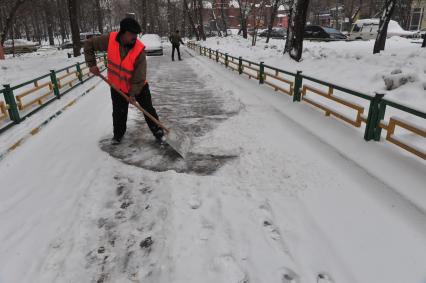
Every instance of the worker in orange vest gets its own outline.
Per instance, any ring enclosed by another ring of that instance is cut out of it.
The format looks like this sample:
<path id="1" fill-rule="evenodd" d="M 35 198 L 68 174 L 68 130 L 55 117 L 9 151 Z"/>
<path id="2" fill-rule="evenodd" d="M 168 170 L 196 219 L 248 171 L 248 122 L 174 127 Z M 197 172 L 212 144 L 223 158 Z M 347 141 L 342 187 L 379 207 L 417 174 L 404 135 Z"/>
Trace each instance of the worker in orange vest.
<path id="1" fill-rule="evenodd" d="M 141 32 L 141 28 L 139 24 L 135 19 L 129 17 L 124 19 L 120 23 L 120 28 L 119 32 L 112 32 L 106 35 L 91 38 L 86 41 L 84 45 L 84 49 L 85 59 L 93 74 L 98 76 L 100 71 L 96 65 L 95 51 L 107 51 L 108 57 L 108 79 L 112 84 L 123 92 L 129 95 L 130 102 L 133 104 L 137 101 L 141 106 L 153 116 L 158 119 L 156 111 L 152 104 L 151 95 L 148 82 L 146 80 L 146 72 L 147 68 L 146 55 L 144 51 L 145 45 L 136 37 Z M 111 87 L 111 95 L 113 110 L 113 133 L 112 144 L 119 144 L 125 134 L 129 102 Z M 164 134 L 163 130 L 145 115 L 145 121 L 156 139 L 160 142 L 164 141 Z"/>

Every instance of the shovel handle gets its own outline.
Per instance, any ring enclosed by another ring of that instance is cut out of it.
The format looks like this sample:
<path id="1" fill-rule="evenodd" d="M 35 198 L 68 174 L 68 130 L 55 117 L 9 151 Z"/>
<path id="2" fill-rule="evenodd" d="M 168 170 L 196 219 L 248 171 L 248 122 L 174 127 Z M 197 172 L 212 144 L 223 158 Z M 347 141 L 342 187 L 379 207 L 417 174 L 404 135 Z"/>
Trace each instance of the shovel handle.
<path id="1" fill-rule="evenodd" d="M 165 126 L 157 119 L 153 116 L 147 111 L 143 108 L 142 108 L 138 102 L 134 102 L 136 103 L 131 103 L 132 104 L 141 111 L 142 111 L 144 115 L 146 115 L 150 119 L 156 124 L 163 129 L 168 133 L 171 131 Z M 130 103 L 130 101 L 129 97 L 119 89 L 110 82 L 104 75 L 100 74 L 99 75 L 101 78 L 103 80 L 122 96 L 124 98 Z"/>

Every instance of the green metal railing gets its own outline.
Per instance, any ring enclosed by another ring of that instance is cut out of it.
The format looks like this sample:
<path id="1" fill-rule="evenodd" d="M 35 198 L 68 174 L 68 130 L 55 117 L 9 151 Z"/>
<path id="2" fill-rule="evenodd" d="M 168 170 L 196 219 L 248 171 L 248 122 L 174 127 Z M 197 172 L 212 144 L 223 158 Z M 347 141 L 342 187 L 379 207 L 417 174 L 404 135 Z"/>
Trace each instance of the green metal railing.
<path id="1" fill-rule="evenodd" d="M 7 109 L 7 115 L 3 117 L 1 110 L 0 115 L 0 134 L 13 126 L 13 125 L 18 124 L 24 119 L 32 115 L 57 99 L 59 99 L 68 92 L 94 76 L 90 74 L 88 67 L 85 62 L 79 62 L 75 64 L 58 70 L 51 70 L 49 74 L 46 74 L 26 82 L 13 86 L 9 84 L 4 84 L 2 89 L 0 89 L 0 93 L 4 98 L 4 109 Z M 106 61 L 106 54 L 97 55 L 97 62 L 101 70 L 105 69 L 106 64 L 99 65 Z"/>
<path id="2" fill-rule="evenodd" d="M 333 116 L 359 128 L 365 122 L 364 140 L 369 141 L 380 141 L 382 128 L 387 131 L 386 141 L 387 140 L 426 160 L 426 153 L 420 149 L 399 140 L 394 136 L 394 131 L 396 126 L 403 128 L 416 134 L 426 139 L 426 130 L 418 126 L 395 117 L 391 117 L 388 123 L 384 122 L 387 107 L 391 107 L 403 112 L 426 120 L 426 113 L 383 98 L 385 95 L 377 93 L 374 97 L 361 92 L 337 85 L 333 83 L 326 82 L 310 76 L 304 75 L 301 71 L 291 72 L 267 65 L 262 62 L 258 63 L 238 57 L 231 56 L 227 53 L 223 53 L 218 50 L 213 50 L 188 41 L 188 47 L 196 51 L 198 50 L 200 55 L 207 56 L 237 72 L 258 80 L 260 84 L 267 84 L 277 91 L 279 90 L 293 97 L 293 102 L 299 102 L 304 101 L 319 108 L 325 112 L 327 116 L 333 115 Z M 348 107 L 357 112 L 356 120 L 351 119 L 345 115 L 325 105 L 306 97 L 307 92 L 322 96 L 324 98 Z M 364 116 L 364 107 L 340 97 L 332 95 L 336 90 L 349 95 L 354 96 L 363 100 L 369 105 L 368 114 Z M 328 88 L 327 92 L 318 89 L 306 83 L 311 82 L 324 86 Z M 287 84 L 288 88 L 284 88 L 276 82 Z"/>

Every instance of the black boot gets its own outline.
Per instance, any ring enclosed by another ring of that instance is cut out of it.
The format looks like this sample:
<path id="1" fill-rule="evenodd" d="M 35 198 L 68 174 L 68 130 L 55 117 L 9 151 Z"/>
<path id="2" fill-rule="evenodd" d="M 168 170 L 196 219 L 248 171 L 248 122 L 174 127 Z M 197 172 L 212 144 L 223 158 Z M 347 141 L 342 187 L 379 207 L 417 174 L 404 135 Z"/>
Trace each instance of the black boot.
<path id="1" fill-rule="evenodd" d="M 118 138 L 119 137 L 113 137 L 111 140 L 111 145 L 117 145 L 121 143 L 122 137 Z"/>

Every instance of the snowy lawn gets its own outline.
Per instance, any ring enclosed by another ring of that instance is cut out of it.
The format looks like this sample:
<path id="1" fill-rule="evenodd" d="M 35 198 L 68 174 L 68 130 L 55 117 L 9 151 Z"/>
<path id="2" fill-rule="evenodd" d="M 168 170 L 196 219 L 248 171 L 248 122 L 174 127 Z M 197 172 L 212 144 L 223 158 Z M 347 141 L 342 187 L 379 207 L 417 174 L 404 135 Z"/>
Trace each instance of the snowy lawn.
<path id="1" fill-rule="evenodd" d="M 84 61 L 84 56 L 68 58 L 67 53 L 72 53 L 72 49 L 59 50 L 49 47 L 43 47 L 36 52 L 21 54 L 14 57 L 7 55 L 5 60 L 0 60 L 0 85 L 5 84 L 9 84 L 12 86 L 22 83 L 46 74 L 50 73 L 50 70 L 56 70 L 75 64 L 75 63 Z"/>

